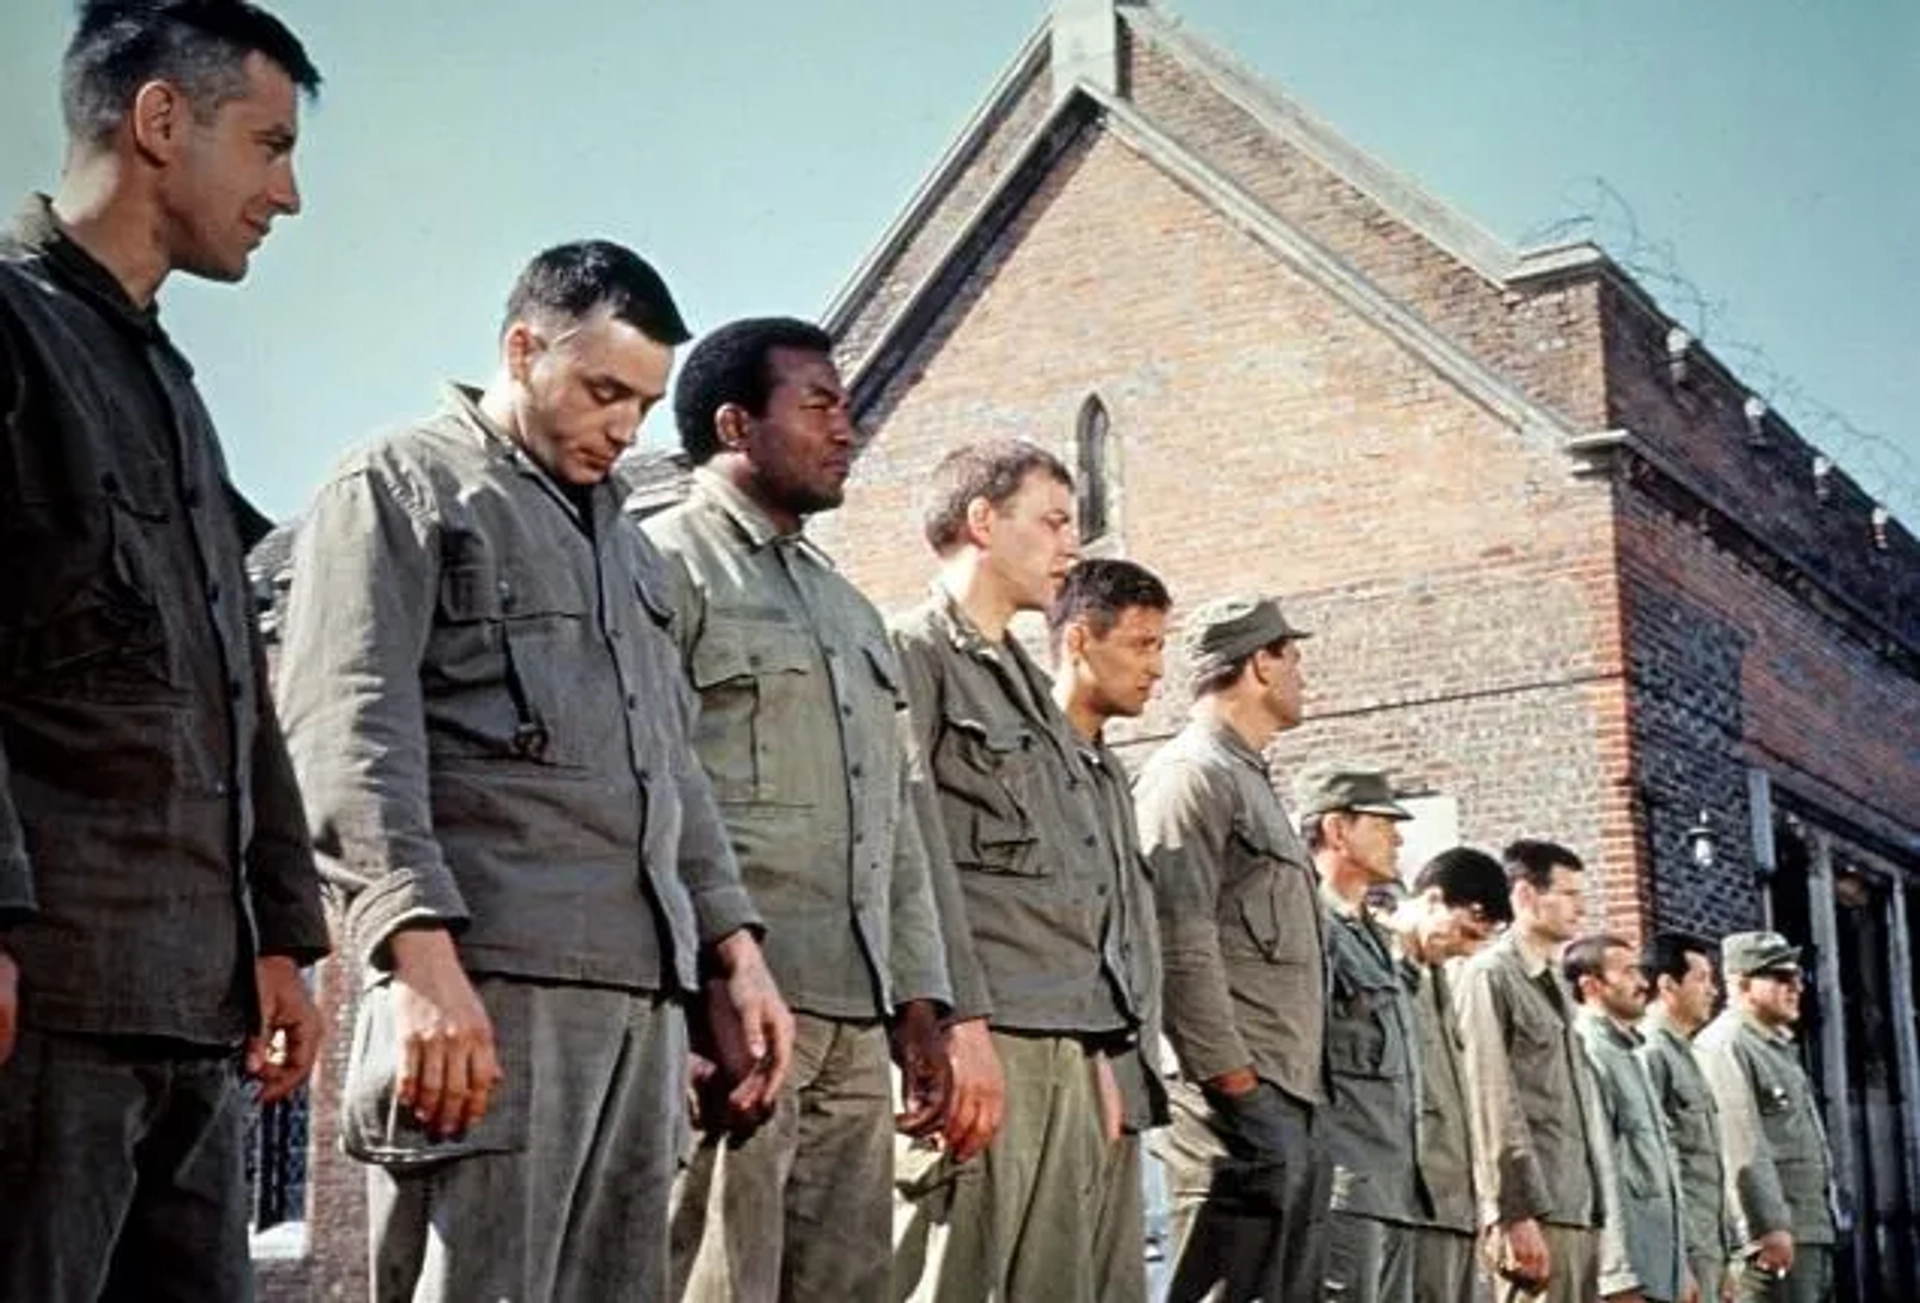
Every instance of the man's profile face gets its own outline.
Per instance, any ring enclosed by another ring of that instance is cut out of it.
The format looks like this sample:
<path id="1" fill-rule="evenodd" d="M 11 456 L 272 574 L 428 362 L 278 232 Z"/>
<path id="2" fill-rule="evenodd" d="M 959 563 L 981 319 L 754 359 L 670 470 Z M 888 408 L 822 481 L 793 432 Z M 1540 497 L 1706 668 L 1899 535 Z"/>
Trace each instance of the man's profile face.
<path id="1" fill-rule="evenodd" d="M 1614 1019 L 1629 1023 L 1636 1021 L 1645 1013 L 1648 989 L 1644 974 L 1633 951 L 1626 946 L 1611 946 L 1604 951 L 1599 978 L 1586 980 L 1595 983 L 1588 997 L 1597 1000 L 1603 1010 Z"/>
<path id="2" fill-rule="evenodd" d="M 1145 709 L 1164 671 L 1167 612 L 1147 607 L 1124 607 L 1107 633 L 1100 636 L 1087 627 L 1079 655 L 1088 670 L 1094 688 L 1095 708 L 1103 718 L 1139 716 Z"/>
<path id="3" fill-rule="evenodd" d="M 1543 938 L 1553 942 L 1569 941 L 1578 934 L 1584 911 L 1583 873 L 1564 865 L 1554 865 L 1546 888 L 1529 887 L 1533 927 Z"/>
<path id="4" fill-rule="evenodd" d="M 769 350 L 766 369 L 772 382 L 762 415 L 748 417 L 744 446 L 757 496 L 770 506 L 800 516 L 837 508 L 843 501 L 853 453 L 853 433 L 844 386 L 832 359 L 824 354 L 782 347 Z"/>
<path id="5" fill-rule="evenodd" d="M 1394 881 L 1398 875 L 1398 855 L 1402 840 L 1398 821 L 1379 814 L 1341 811 L 1333 814 L 1344 822 L 1344 849 L 1347 856 L 1365 869 L 1368 881 L 1377 883 Z"/>
<path id="6" fill-rule="evenodd" d="M 510 326 L 506 343 L 510 371 L 516 381 L 521 440 L 526 452 L 556 481 L 579 488 L 604 481 L 621 453 L 632 443 L 647 412 L 665 395 L 674 352 L 602 307 L 571 327 L 519 321 Z"/>
<path id="7" fill-rule="evenodd" d="M 1052 603 L 1066 574 L 1078 557 L 1078 539 L 1074 521 L 1071 490 L 1041 467 L 1029 471 L 1014 494 L 992 511 L 993 521 L 986 544 L 987 566 L 1016 610 L 1043 610 Z"/>
<path id="8" fill-rule="evenodd" d="M 256 52 L 248 55 L 242 65 L 248 87 L 242 95 L 222 102 L 208 114 L 206 105 L 193 105 L 176 127 L 184 133 L 180 147 L 161 172 L 161 205 L 166 224 L 164 237 L 172 268 L 216 281 L 235 282 L 245 277 L 252 252 L 264 241 L 275 218 L 299 212 L 301 204 L 292 162 L 298 127 L 298 92 L 281 67 Z"/>
<path id="9" fill-rule="evenodd" d="M 1755 973 L 1745 979 L 1745 999 L 1748 1010 L 1768 1028 L 1782 1029 L 1793 1026 L 1800 1019 L 1804 977 L 1797 967 Z"/>
<path id="10" fill-rule="evenodd" d="M 1283 730 L 1296 727 L 1303 719 L 1304 681 L 1300 643 L 1290 638 L 1276 650 L 1264 649 L 1255 653 L 1265 668 L 1267 676 L 1265 695 L 1268 709 L 1278 728 Z"/>
<path id="11" fill-rule="evenodd" d="M 1696 951 L 1688 951 L 1685 956 L 1687 968 L 1685 975 L 1677 981 L 1669 976 L 1662 979 L 1663 991 L 1676 1019 L 1685 1027 L 1696 1027 L 1704 1024 L 1711 1018 L 1718 993 L 1712 961 L 1705 955 Z"/>

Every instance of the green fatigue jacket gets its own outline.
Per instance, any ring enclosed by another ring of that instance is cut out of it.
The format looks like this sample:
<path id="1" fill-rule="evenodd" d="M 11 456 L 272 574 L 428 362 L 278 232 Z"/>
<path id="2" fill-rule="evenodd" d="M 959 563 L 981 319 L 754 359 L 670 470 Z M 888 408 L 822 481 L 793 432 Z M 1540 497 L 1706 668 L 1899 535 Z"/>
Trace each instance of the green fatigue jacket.
<path id="1" fill-rule="evenodd" d="M 1081 742 L 1081 753 L 1093 778 L 1101 812 L 1103 835 L 1124 876 L 1112 924 L 1120 930 L 1122 952 L 1129 962 L 1129 984 L 1134 1008 L 1140 1011 L 1141 1027 L 1134 1044 L 1114 1058 L 1115 1077 L 1125 1102 L 1126 1129 L 1137 1132 L 1166 1124 L 1170 1119 L 1159 1044 L 1163 1025 L 1160 1003 L 1160 948 L 1150 869 L 1140 849 L 1135 810 L 1127 772 L 1120 758 L 1101 739 L 1091 743 Z"/>
<path id="2" fill-rule="evenodd" d="M 1640 1027 L 1645 1038 L 1639 1052 L 1661 1104 L 1680 1170 L 1687 1244 L 1690 1257 L 1725 1260 L 1736 1247 L 1727 1215 L 1721 1129 L 1717 1104 L 1688 1037 L 1682 1034 L 1661 1008 L 1653 1009 Z"/>
<path id="3" fill-rule="evenodd" d="M 1197 717 L 1146 762 L 1134 785 L 1142 842 L 1152 873 L 1161 926 L 1165 1030 L 1186 1079 L 1195 1085 L 1246 1066 L 1303 1103 L 1321 1105 L 1326 1096 L 1326 940 L 1315 872 L 1276 792 L 1263 757 L 1223 723 Z"/>
<path id="4" fill-rule="evenodd" d="M 764 511 L 726 480 L 705 468 L 696 471 L 690 499 L 644 525 L 673 571 L 674 630 L 701 706 L 693 743 L 714 789 L 748 893 L 771 925 L 765 944 L 767 962 L 792 1008 L 826 1018 L 882 1019 L 910 1000 L 952 1001 L 924 848 L 908 803 L 897 713 L 904 705 L 896 657 L 878 612 L 802 534 L 780 535 Z"/>
<path id="5" fill-rule="evenodd" d="M 1380 1220 L 1412 1225 L 1429 1219 L 1433 1203 L 1423 1185 L 1419 1165 L 1422 1099 L 1421 1046 L 1411 998 L 1386 936 L 1364 913 L 1323 892 L 1328 914 L 1326 934 L 1332 976 L 1326 1031 L 1330 1092 L 1328 1147 L 1334 1168 L 1331 1209 Z"/>
<path id="6" fill-rule="evenodd" d="M 670 634 L 670 579 L 660 555 L 622 514 L 613 484 L 568 494 L 479 412 L 473 391 L 454 388 L 443 411 L 349 456 L 317 496 L 297 539 L 278 686 L 291 750 L 304 787 L 323 874 L 345 899 L 345 940 L 362 961 L 380 966 L 392 931 L 423 919 L 451 927 L 469 971 L 644 990 L 696 989 L 698 946 L 759 921 L 743 888 L 706 778 L 688 744 L 695 705 Z"/>
<path id="7" fill-rule="evenodd" d="M 1572 1025 L 1573 997 L 1553 963 L 1528 959 L 1511 931 L 1471 959 L 1461 968 L 1455 996 L 1463 1039 L 1482 1226 L 1530 1218 L 1572 1227 L 1597 1227 L 1605 1219 L 1604 1189 L 1596 1156 L 1601 1150 L 1590 1130 L 1592 1079 Z"/>
<path id="8" fill-rule="evenodd" d="M 1056 1035 L 1116 1036 L 1136 1029 L 1140 1014 L 1131 1001 L 1128 962 L 1114 917 L 1123 876 L 1103 845 L 1098 803 L 1073 730 L 1050 698 L 1050 682 L 1011 636 L 998 645 L 987 642 L 948 595 L 937 593 L 891 625 L 909 701 L 906 729 L 910 791 L 926 845 L 959 1018 L 988 1016 L 997 1029 Z"/>
<path id="9" fill-rule="evenodd" d="M 1432 1211 L 1422 1224 L 1471 1236 L 1478 1230 L 1473 1167 L 1473 1152 L 1467 1108 L 1462 1042 L 1445 968 L 1403 961 L 1406 981 L 1413 992 L 1413 1007 L 1421 1045 L 1422 1114 L 1417 1159 L 1422 1183 L 1432 1202 Z"/>
<path id="10" fill-rule="evenodd" d="M 1687 1275 L 1680 1172 L 1657 1092 L 1638 1055 L 1643 1040 L 1637 1031 L 1623 1028 L 1597 1009 L 1582 1006 L 1575 1022 L 1591 1064 L 1609 1130 L 1620 1213 L 1619 1224 L 1629 1262 L 1647 1298 L 1670 1301 L 1679 1299 Z"/>
<path id="11" fill-rule="evenodd" d="M 1836 1242 L 1832 1159 L 1819 1109 L 1793 1037 L 1785 1032 L 1773 1032 L 1730 1005 L 1695 1040 L 1695 1053 L 1714 1095 L 1722 1122 L 1728 1201 L 1734 1224 L 1734 1237 L 1744 1253 L 1752 1252 L 1764 1233 L 1787 1229 L 1798 1244 L 1831 1245 Z"/>
<path id="12" fill-rule="evenodd" d="M 0 943 L 18 964 L 22 1023 L 45 1032 L 159 1037 L 206 1046 L 235 1045 L 258 1024 L 254 957 L 274 953 L 308 964 L 329 945 L 301 802 L 265 683 L 265 662 L 243 561 L 245 504 L 231 488 L 211 419 L 155 309 L 136 307 L 114 276 L 69 238 L 38 195 L 0 242 Z"/>

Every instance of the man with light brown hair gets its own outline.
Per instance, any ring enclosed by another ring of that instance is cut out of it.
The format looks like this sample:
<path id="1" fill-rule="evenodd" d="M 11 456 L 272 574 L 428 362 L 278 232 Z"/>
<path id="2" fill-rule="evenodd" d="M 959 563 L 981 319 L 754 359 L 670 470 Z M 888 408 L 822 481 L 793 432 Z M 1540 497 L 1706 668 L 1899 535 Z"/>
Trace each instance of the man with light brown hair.
<path id="1" fill-rule="evenodd" d="M 908 695 L 908 773 L 928 854 L 955 999 L 947 1037 L 955 1078 L 940 1158 L 900 1181 L 913 1218 L 896 1252 L 896 1289 L 904 1293 L 918 1281 L 932 1297 L 1045 1299 L 1057 1303 L 1094 1298 L 1093 1225 L 1085 1200 L 1105 1169 L 1101 1098 L 1111 1087 L 1110 1058 L 1134 1041 L 1141 1019 L 1117 920 L 1124 882 L 1102 834 L 1102 815 L 1080 741 L 1052 697 L 1052 685 L 1009 629 L 1017 613 L 1046 611 L 1077 554 L 1070 476 L 1055 457 L 1029 442 L 997 441 L 959 448 L 941 461 L 932 478 L 924 530 L 939 562 L 932 597 L 891 625 Z"/>

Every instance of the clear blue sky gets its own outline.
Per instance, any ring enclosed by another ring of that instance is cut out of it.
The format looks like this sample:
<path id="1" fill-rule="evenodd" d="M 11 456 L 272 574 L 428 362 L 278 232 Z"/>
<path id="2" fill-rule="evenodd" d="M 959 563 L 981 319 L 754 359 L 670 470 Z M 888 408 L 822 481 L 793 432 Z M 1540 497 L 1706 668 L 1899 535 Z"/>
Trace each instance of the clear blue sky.
<path id="1" fill-rule="evenodd" d="M 433 404 L 441 377 L 481 378 L 491 364 L 499 306 L 518 266 L 541 245 L 596 234 L 632 243 L 665 270 L 696 328 L 752 312 L 820 313 L 1046 9 L 1045 0 L 547 0 L 534 6 L 489 0 L 283 0 L 273 7 L 301 33 L 328 80 L 298 152 L 307 212 L 278 226 L 242 290 L 178 280 L 163 293 L 167 321 L 197 364 L 241 486 L 276 515 L 298 510 L 343 447 Z M 1911 0 L 1560 0 L 1401 0 L 1177 0 L 1171 10 L 1357 142 L 1510 242 L 1594 206 L 1590 178 L 1602 177 L 1630 202 L 1649 259 L 1659 243 L 1717 310 L 1709 339 L 1757 345 L 1792 386 L 1886 441 L 1881 449 L 1832 439 L 1831 452 L 1920 529 L 1920 10 Z M 68 0 L 6 0 L 0 56 L 0 178 L 17 192 L 52 186 L 60 156 L 54 69 L 73 14 Z M 1613 212 L 1597 233 L 1620 255 L 1627 227 Z M 658 416 L 647 436 L 671 439 Z"/>

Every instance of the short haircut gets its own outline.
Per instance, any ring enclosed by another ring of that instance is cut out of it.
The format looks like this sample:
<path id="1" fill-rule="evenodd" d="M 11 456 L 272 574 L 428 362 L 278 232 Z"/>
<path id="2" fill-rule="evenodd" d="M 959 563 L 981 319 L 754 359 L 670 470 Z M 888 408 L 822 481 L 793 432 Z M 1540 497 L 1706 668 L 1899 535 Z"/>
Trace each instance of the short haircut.
<path id="1" fill-rule="evenodd" d="M 684 361 L 676 388 L 674 410 L 683 449 L 692 465 L 704 464 L 720 451 L 721 443 L 714 417 L 720 407 L 733 403 L 756 416 L 762 415 L 773 386 L 770 358 L 773 350 L 784 348 L 832 357 L 833 339 L 819 326 L 791 317 L 746 318 L 723 325 L 702 338 Z"/>
<path id="2" fill-rule="evenodd" d="M 1546 890 L 1551 886 L 1552 874 L 1556 867 L 1584 873 L 1584 863 L 1571 850 L 1554 842 L 1522 838 L 1509 844 L 1502 853 L 1509 885 L 1518 885 L 1523 880 L 1537 890 Z"/>
<path id="3" fill-rule="evenodd" d="M 502 334 L 516 322 L 545 318 L 577 324 L 603 307 L 656 343 L 672 347 L 692 337 L 663 279 L 651 265 L 633 251 L 611 241 L 594 239 L 556 245 L 537 254 L 519 275 L 507 301 Z"/>
<path id="4" fill-rule="evenodd" d="M 1032 442 L 1016 439 L 999 439 L 965 445 L 946 454 L 933 470 L 923 523 L 926 538 L 937 555 L 946 556 L 963 540 L 969 503 L 982 498 L 997 511 L 1017 494 L 1031 473 L 1038 470 L 1070 490 L 1073 478 L 1059 458 Z"/>
<path id="5" fill-rule="evenodd" d="M 1115 558 L 1095 558 L 1078 561 L 1066 574 L 1059 593 L 1046 615 L 1050 638 L 1056 646 L 1065 627 L 1076 620 L 1086 625 L 1097 637 L 1108 635 L 1127 609 L 1141 608 L 1164 613 L 1172 608 L 1171 596 L 1162 581 L 1149 570 L 1133 561 Z"/>
<path id="6" fill-rule="evenodd" d="M 1470 847 L 1460 846 L 1440 852 L 1424 864 L 1414 879 L 1413 889 L 1417 894 L 1438 887 L 1444 904 L 1450 907 L 1477 907 L 1490 923 L 1510 923 L 1513 916 L 1507 875 L 1500 863 L 1487 853 Z"/>
<path id="7" fill-rule="evenodd" d="M 1336 812 L 1326 811 L 1305 816 L 1301 821 L 1301 834 L 1304 845 L 1310 853 L 1317 852 L 1325 846 L 1327 838 L 1324 821 L 1326 814 Z"/>
<path id="8" fill-rule="evenodd" d="M 1601 977 L 1605 970 L 1605 958 L 1608 952 L 1617 948 L 1631 950 L 1631 944 L 1619 935 L 1604 933 L 1593 933 L 1581 936 L 1568 943 L 1562 955 L 1562 972 L 1577 998 L 1581 998 L 1580 981 L 1583 977 Z"/>
<path id="9" fill-rule="evenodd" d="M 1645 957 L 1645 964 L 1650 980 L 1656 980 L 1660 976 L 1667 976 L 1678 982 L 1685 979 L 1689 971 L 1688 955 L 1699 954 L 1712 965 L 1714 957 L 1714 948 L 1711 942 L 1692 934 L 1678 931 L 1663 931 L 1654 936 L 1648 946 Z"/>
<path id="10" fill-rule="evenodd" d="M 243 66 L 248 55 L 258 53 L 279 67 L 302 93 L 312 98 L 319 90 L 322 78 L 297 37 L 277 18 L 247 0 L 82 0 L 78 23 L 61 62 L 61 102 L 66 129 L 74 140 L 98 146 L 118 129 L 141 86 L 160 79 L 177 86 L 192 104 L 196 119 L 206 121 L 221 105 L 244 95 L 249 87 Z"/>

